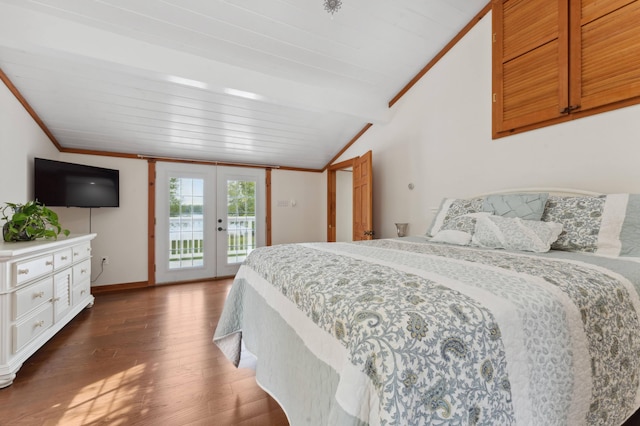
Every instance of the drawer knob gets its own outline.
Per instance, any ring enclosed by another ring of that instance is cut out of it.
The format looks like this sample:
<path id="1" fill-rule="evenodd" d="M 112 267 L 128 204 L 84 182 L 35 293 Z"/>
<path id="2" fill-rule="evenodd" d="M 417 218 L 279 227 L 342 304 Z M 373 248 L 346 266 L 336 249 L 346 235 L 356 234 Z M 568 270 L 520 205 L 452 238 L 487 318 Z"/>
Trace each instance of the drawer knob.
<path id="1" fill-rule="evenodd" d="M 79 256 L 79 253 L 78 252 L 74 252 L 73 255 L 75 256 Z"/>
<path id="2" fill-rule="evenodd" d="M 23 269 L 18 269 L 18 275 L 22 275 L 27 274 L 29 273 L 29 269 L 27 268 Z"/>
<path id="3" fill-rule="evenodd" d="M 41 292 L 34 293 L 33 297 L 36 298 L 40 298 L 44 296 L 44 292 L 43 291 L 39 291 Z"/>
<path id="4" fill-rule="evenodd" d="M 68 259 L 68 256 L 61 256 L 61 260 L 64 261 Z"/>
<path id="5" fill-rule="evenodd" d="M 53 265 L 53 261 L 46 261 L 45 264 L 47 266 L 51 266 Z"/>
<path id="6" fill-rule="evenodd" d="M 61 300 L 61 298 L 59 297 L 55 297 L 57 298 L 53 298 L 53 302 L 57 302 Z"/>
<path id="7" fill-rule="evenodd" d="M 83 295 L 86 293 L 86 290 L 82 289 L 84 290 L 81 290 L 80 294 Z"/>
<path id="8" fill-rule="evenodd" d="M 81 269 L 81 274 L 83 274 L 87 273 L 87 269 Z"/>
<path id="9" fill-rule="evenodd" d="M 34 325 L 35 328 L 40 327 L 42 327 L 43 326 L 45 322 L 42 320 L 37 322 Z"/>

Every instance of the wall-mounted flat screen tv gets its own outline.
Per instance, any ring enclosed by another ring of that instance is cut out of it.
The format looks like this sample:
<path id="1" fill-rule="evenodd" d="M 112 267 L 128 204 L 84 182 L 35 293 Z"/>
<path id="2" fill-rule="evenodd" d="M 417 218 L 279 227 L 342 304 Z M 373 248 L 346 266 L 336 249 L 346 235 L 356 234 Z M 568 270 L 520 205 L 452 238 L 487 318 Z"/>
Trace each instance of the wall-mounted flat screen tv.
<path id="1" fill-rule="evenodd" d="M 34 196 L 36 200 L 48 206 L 83 207 L 89 208 L 106 207 L 119 207 L 119 171 L 117 170 L 64 162 L 35 158 L 34 163 Z"/>

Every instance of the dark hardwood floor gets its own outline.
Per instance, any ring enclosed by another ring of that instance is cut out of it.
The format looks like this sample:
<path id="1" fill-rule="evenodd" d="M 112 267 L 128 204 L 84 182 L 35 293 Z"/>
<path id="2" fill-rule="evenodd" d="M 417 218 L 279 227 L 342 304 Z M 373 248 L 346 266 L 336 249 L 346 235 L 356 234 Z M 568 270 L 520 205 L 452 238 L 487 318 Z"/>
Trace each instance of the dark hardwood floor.
<path id="1" fill-rule="evenodd" d="M 253 371 L 234 368 L 213 343 L 212 338 L 231 280 L 166 286 L 156 288 L 97 294 L 94 308 L 86 309 L 24 363 L 11 387 L 0 389 L 0 425 L 288 425 L 286 416 L 277 403 L 256 384 Z"/>

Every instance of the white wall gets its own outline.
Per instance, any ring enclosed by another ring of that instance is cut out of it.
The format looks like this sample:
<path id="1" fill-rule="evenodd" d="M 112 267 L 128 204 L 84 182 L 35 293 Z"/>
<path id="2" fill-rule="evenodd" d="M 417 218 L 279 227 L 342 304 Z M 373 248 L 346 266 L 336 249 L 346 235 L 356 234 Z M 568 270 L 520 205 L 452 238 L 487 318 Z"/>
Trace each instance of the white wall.
<path id="1" fill-rule="evenodd" d="M 491 14 L 488 14 L 394 106 L 394 117 L 389 124 L 373 126 L 336 161 L 342 161 L 373 150 L 374 196 L 374 222 L 376 234 L 382 237 L 395 236 L 394 222 L 409 222 L 409 234 L 421 234 L 425 232 L 441 199 L 446 196 L 463 197 L 502 189 L 520 187 L 568 187 L 604 192 L 640 192 L 640 105 L 634 106 L 496 140 L 491 140 Z M 416 186 L 414 190 L 407 189 L 410 182 Z"/>
<path id="2" fill-rule="evenodd" d="M 0 81 L 0 167 L 2 171 L 0 175 L 0 206 L 4 206 L 6 202 L 23 203 L 33 199 L 33 157 L 39 157 L 57 159 L 59 154 L 56 148 L 15 97 L 4 84 Z"/>
<path id="3" fill-rule="evenodd" d="M 336 242 L 345 242 L 353 240 L 353 174 L 352 170 L 336 170 Z"/>
<path id="4" fill-rule="evenodd" d="M 326 173 L 279 170 L 272 170 L 271 184 L 272 204 L 272 245 L 296 242 L 305 242 L 326 241 L 326 225 L 327 215 L 326 202 L 327 192 Z"/>
<path id="5" fill-rule="evenodd" d="M 93 286 L 140 282 L 147 281 L 148 252 L 147 248 L 148 234 L 147 204 L 148 172 L 147 162 L 142 160 L 113 157 L 71 154 L 61 154 L 59 160 L 119 170 L 120 188 L 120 208 L 55 208 L 63 225 L 74 233 L 96 232 L 97 236 L 92 242 L 92 264 Z M 104 255 L 109 257 L 109 264 L 104 266 L 102 273 L 96 278 L 101 270 L 101 259 Z"/>

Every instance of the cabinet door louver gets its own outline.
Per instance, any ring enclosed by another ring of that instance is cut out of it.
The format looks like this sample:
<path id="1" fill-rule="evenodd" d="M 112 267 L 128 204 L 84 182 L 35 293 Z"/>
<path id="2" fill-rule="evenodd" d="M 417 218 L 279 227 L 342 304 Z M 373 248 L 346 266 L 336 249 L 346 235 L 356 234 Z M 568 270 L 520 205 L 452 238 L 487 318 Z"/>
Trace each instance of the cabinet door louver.
<path id="1" fill-rule="evenodd" d="M 640 4 L 640 0 L 493 0 L 493 138 L 562 122 L 640 103 Z"/>
<path id="2" fill-rule="evenodd" d="M 493 25 L 495 33 L 493 47 L 494 87 L 493 122 L 494 134 L 529 125 L 561 116 L 568 103 L 568 8 L 566 0 L 493 0 Z"/>
<path id="3" fill-rule="evenodd" d="M 572 42 L 571 48 L 574 53 L 572 59 L 577 64 L 572 68 L 571 89 L 571 103 L 580 105 L 582 111 L 640 96 L 640 1 L 619 0 L 606 2 L 591 0 L 583 0 L 579 15 L 573 19 L 574 31 L 579 31 L 580 37 Z"/>

